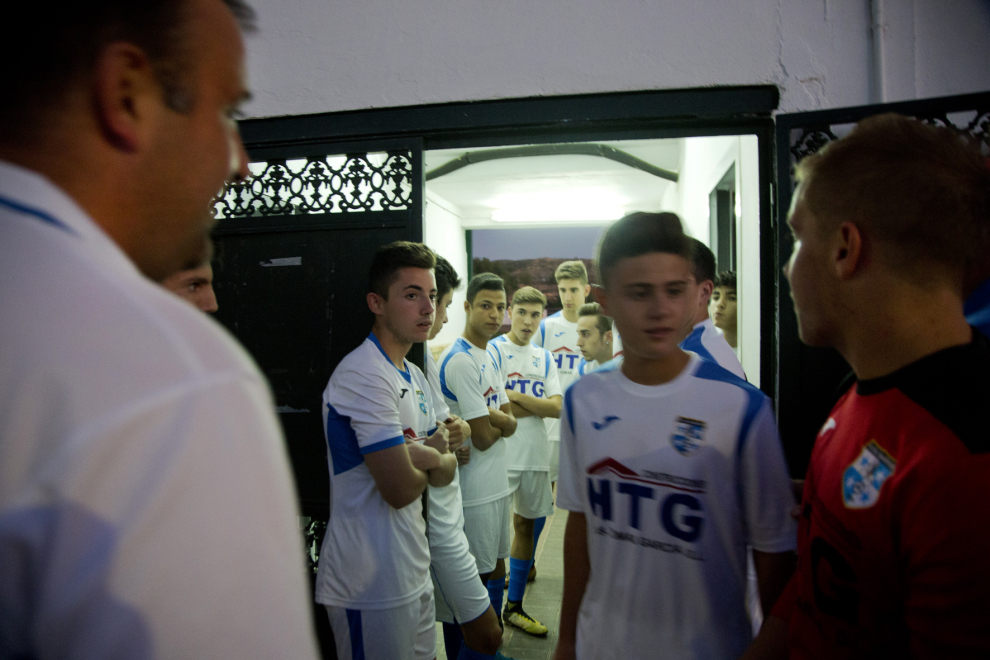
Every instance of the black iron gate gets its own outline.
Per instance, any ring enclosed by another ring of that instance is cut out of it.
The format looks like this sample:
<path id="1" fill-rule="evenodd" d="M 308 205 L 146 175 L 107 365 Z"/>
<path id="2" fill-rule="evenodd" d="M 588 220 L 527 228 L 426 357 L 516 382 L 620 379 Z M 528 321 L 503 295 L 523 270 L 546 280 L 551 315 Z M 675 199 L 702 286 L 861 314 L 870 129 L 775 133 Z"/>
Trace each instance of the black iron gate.
<path id="1" fill-rule="evenodd" d="M 812 112 L 776 115 L 777 184 L 776 197 L 776 224 L 778 251 L 778 272 L 789 259 L 790 234 L 785 221 L 792 197 L 794 165 L 806 156 L 814 153 L 830 142 L 847 134 L 856 122 L 869 116 L 889 112 L 915 117 L 929 123 L 950 128 L 980 146 L 986 154 L 990 149 L 990 93 L 968 95 Z M 797 321 L 790 298 L 790 291 L 786 278 L 780 277 L 778 291 L 778 375 L 776 386 L 777 419 L 792 476 L 804 476 L 812 446 L 818 430 L 841 393 L 840 385 L 850 372 L 849 366 L 835 350 L 806 347 L 798 338 Z"/>

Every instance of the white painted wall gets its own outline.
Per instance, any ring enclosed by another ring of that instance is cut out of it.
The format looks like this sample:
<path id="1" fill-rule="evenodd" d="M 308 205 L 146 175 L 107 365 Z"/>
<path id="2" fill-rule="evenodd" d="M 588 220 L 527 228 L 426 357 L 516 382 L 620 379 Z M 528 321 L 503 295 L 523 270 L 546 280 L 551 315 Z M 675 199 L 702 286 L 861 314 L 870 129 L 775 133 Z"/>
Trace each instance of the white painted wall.
<path id="1" fill-rule="evenodd" d="M 248 39 L 249 71 L 255 98 L 245 109 L 254 117 L 511 97 L 764 83 L 779 85 L 782 111 L 806 110 L 990 90 L 986 45 L 990 40 L 990 3 L 985 0 L 689 0 L 647 3 L 640 0 L 451 0 L 328 2 L 321 0 L 250 0 L 259 15 L 259 31 Z"/>
<path id="2" fill-rule="evenodd" d="M 454 292 L 453 302 L 448 309 L 448 322 L 437 336 L 430 344 L 434 347 L 451 343 L 464 331 L 466 316 L 463 305 L 465 298 L 468 270 L 465 234 L 457 208 L 445 200 L 427 190 L 426 197 L 424 236 L 424 243 L 449 261 L 463 281 L 461 287 Z"/>
<path id="3" fill-rule="evenodd" d="M 732 165 L 736 164 L 737 217 L 736 221 L 737 249 L 737 288 L 740 358 L 749 380 L 758 387 L 760 383 L 760 335 L 761 329 L 760 302 L 759 198 L 758 140 L 754 135 L 686 138 L 683 151 L 675 206 L 671 207 L 681 215 L 689 234 L 710 246 L 710 193 Z"/>

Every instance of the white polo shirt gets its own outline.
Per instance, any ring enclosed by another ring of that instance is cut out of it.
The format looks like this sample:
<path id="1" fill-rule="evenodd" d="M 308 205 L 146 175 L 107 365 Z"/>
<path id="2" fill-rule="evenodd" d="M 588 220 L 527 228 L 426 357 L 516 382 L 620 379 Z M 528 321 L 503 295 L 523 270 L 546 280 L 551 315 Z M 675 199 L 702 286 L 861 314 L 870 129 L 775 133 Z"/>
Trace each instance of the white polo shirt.
<path id="1" fill-rule="evenodd" d="M 488 349 L 502 374 L 506 390 L 512 390 L 544 399 L 561 395 L 556 366 L 548 350 L 530 344 L 522 347 L 514 343 L 504 334 L 490 341 Z M 549 471 L 550 447 L 544 418 L 535 415 L 518 418 L 516 432 L 505 440 L 507 449 L 507 469 L 515 470 Z"/>
<path id="2" fill-rule="evenodd" d="M 406 440 L 421 441 L 436 430 L 437 419 L 433 409 L 429 385 L 423 373 L 406 359 L 400 371 L 386 355 L 374 333 L 342 360 L 332 374 L 323 396 L 331 491 L 331 513 L 321 551 L 316 586 L 316 600 L 322 604 L 357 610 L 396 608 L 415 601 L 430 584 L 429 572 L 430 557 L 422 505 L 420 498 L 397 510 L 384 500 L 363 456 L 403 444 Z"/>
<path id="3" fill-rule="evenodd" d="M 498 409 L 509 402 L 501 381 L 499 370 L 486 350 L 477 347 L 460 336 L 440 356 L 439 378 L 442 392 L 452 413 L 467 421 L 488 415 L 488 408 Z M 480 451 L 468 440 L 471 450 L 469 463 L 459 468 L 463 507 L 469 507 L 495 501 L 510 494 L 506 463 L 506 443 L 504 438 L 500 438 L 485 451 Z"/>
<path id="4" fill-rule="evenodd" d="M 130 657 L 316 658 L 296 499 L 281 432 L 267 385 L 249 356 L 214 320 L 145 278 L 119 248 L 69 196 L 36 173 L 0 161 L 0 622 L 0 656 L 102 658 L 122 653 Z"/>

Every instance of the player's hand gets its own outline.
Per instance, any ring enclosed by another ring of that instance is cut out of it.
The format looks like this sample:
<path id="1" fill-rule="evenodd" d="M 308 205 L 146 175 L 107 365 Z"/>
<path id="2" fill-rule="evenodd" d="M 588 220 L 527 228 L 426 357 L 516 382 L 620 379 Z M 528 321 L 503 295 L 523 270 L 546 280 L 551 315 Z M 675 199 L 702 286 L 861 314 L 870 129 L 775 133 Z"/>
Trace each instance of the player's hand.
<path id="1" fill-rule="evenodd" d="M 440 466 L 441 462 L 441 454 L 434 448 L 418 442 L 414 442 L 407 445 L 407 447 L 412 465 L 417 469 L 424 471 L 428 471 Z"/>
<path id="2" fill-rule="evenodd" d="M 467 465 L 470 461 L 470 446 L 460 446 L 455 452 L 459 466 Z"/>
<path id="3" fill-rule="evenodd" d="M 448 431 L 446 425 L 438 425 L 437 430 L 431 435 L 426 438 L 424 442 L 425 446 L 433 448 L 442 455 L 448 453 L 449 451 Z"/>
<path id="4" fill-rule="evenodd" d="M 446 428 L 448 432 L 448 444 L 449 450 L 453 452 L 463 445 L 465 438 L 461 424 L 459 420 L 452 417 L 448 417 L 443 424 Z"/>
<path id="5" fill-rule="evenodd" d="M 506 389 L 505 391 L 508 398 L 510 402 L 517 402 L 520 397 L 520 393 L 514 390 Z"/>

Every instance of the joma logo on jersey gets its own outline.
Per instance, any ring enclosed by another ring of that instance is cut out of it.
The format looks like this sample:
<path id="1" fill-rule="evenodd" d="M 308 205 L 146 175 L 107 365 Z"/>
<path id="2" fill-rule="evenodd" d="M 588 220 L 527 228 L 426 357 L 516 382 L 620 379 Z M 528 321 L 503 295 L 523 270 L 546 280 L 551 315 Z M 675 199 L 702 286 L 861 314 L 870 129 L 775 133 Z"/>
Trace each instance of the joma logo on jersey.
<path id="1" fill-rule="evenodd" d="M 668 484 L 640 477 L 635 471 L 608 457 L 588 469 L 587 485 L 589 502 L 592 514 L 604 521 L 612 521 L 620 504 L 624 499 L 627 515 L 626 524 L 636 530 L 641 529 L 644 509 L 648 511 L 652 504 L 643 504 L 643 500 L 658 503 L 657 512 L 658 520 L 664 531 L 676 538 L 689 543 L 698 541 L 703 531 L 704 521 L 701 500 L 692 493 L 700 491 L 684 488 L 679 492 L 672 492 L 661 498 L 661 486 L 673 487 Z M 614 477 L 598 477 L 609 473 Z"/>
<path id="2" fill-rule="evenodd" d="M 842 489 L 845 506 L 852 509 L 859 509 L 872 507 L 878 501 L 881 488 L 886 480 L 892 475 L 896 467 L 896 462 L 875 440 L 871 440 L 863 449 L 861 453 L 845 471 L 843 475 Z"/>
<path id="3" fill-rule="evenodd" d="M 704 434 L 706 427 L 706 423 L 702 421 L 683 417 L 677 417 L 675 421 L 674 430 L 670 439 L 673 446 L 681 455 L 688 456 L 696 452 L 704 443 Z"/>
<path id="4" fill-rule="evenodd" d="M 524 394 L 530 394 L 535 397 L 541 398 L 545 396 L 545 385 L 543 381 L 535 378 L 524 378 L 521 373 L 516 372 L 508 375 L 506 384 L 506 388 Z M 529 392 L 526 391 L 529 387 Z"/>
<path id="5" fill-rule="evenodd" d="M 558 369 L 566 369 L 573 370 L 575 367 L 575 363 L 581 356 L 573 352 L 568 347 L 560 347 L 552 353 Z M 565 358 L 567 362 L 567 366 L 564 366 Z"/>

